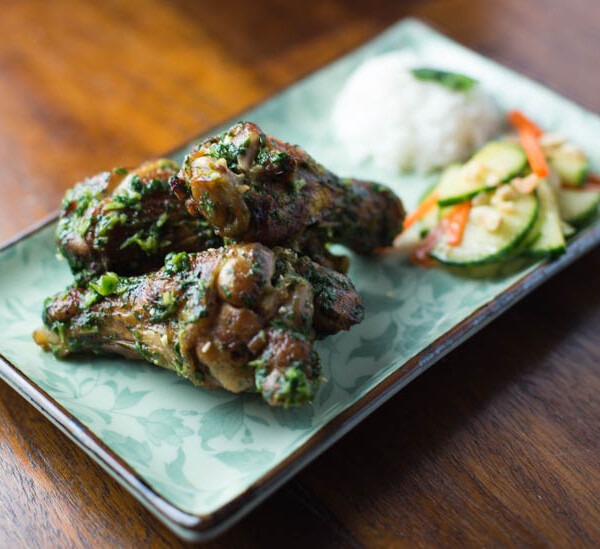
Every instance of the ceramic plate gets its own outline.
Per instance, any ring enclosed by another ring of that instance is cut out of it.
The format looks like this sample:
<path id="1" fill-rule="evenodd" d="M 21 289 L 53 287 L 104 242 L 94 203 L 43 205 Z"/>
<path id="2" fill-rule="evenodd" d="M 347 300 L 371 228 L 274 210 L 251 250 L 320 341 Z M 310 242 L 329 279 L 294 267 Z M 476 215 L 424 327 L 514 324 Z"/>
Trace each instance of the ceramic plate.
<path id="1" fill-rule="evenodd" d="M 370 260 L 352 258 L 351 276 L 364 299 L 367 315 L 361 326 L 317 344 L 328 381 L 322 385 L 313 405 L 293 410 L 271 409 L 256 396 L 211 392 L 196 388 L 170 372 L 142 363 L 116 359 L 87 358 L 62 362 L 43 352 L 32 342 L 31 333 L 39 324 L 43 300 L 72 281 L 66 263 L 56 259 L 53 240 L 53 222 L 4 247 L 0 255 L 0 372 L 5 379 L 52 420 L 164 522 L 186 539 L 198 539 L 214 535 L 243 515 L 398 390 L 543 281 L 600 241 L 600 226 L 594 225 L 579 235 L 560 259 L 504 279 L 476 281 L 458 278 L 439 270 L 425 270 L 393 257 Z M 405 20 L 354 52 L 300 82 L 240 117 L 258 122 L 267 132 L 301 145 L 326 166 L 339 173 L 378 180 L 393 186 L 410 209 L 431 181 L 382 172 L 368 163 L 354 166 L 332 135 L 329 119 L 332 102 L 343 81 L 359 63 L 373 55 L 396 49 L 409 49 L 429 65 L 457 68 L 479 79 L 504 109 L 518 106 L 545 127 L 567 135 L 589 152 L 596 170 L 600 165 L 600 152 L 585 147 L 600 135 L 600 120 L 552 92 L 460 46 L 417 21 Z M 173 156 L 179 158 L 193 144 L 189 144 Z"/>

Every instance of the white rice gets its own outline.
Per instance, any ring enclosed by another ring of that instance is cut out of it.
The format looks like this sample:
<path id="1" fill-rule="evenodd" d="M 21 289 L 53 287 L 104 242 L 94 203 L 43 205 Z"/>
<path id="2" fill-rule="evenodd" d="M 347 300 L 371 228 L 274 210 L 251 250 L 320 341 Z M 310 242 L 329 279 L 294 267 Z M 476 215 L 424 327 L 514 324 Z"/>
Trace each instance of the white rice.
<path id="1" fill-rule="evenodd" d="M 395 51 L 368 60 L 353 73 L 338 96 L 333 113 L 333 125 L 336 136 L 342 141 L 356 162 L 371 159 L 377 166 L 390 170 L 426 172 L 466 158 L 477 148 L 483 145 L 500 127 L 500 116 L 495 105 L 478 84 L 467 91 L 453 91 L 435 82 L 423 81 L 414 77 L 408 69 L 420 66 L 432 66 L 418 62 L 417 57 L 405 52 Z"/>

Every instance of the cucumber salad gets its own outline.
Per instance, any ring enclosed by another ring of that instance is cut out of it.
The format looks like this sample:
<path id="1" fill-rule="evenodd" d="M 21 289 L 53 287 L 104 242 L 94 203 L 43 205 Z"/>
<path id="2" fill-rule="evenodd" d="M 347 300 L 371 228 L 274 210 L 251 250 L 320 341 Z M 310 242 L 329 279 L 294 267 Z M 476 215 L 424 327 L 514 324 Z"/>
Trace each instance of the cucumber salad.
<path id="1" fill-rule="evenodd" d="M 423 198 L 417 208 L 406 217 L 403 234 L 410 233 L 418 239 L 413 255 L 416 262 L 428 266 L 445 266 L 468 273 L 481 266 L 489 267 L 505 265 L 515 259 L 555 257 L 565 252 L 567 239 L 596 215 L 600 201 L 600 183 L 590 172 L 588 159 L 582 151 L 558 135 L 546 133 L 520 112 L 514 111 L 507 117 L 517 133 L 486 144 L 465 163 L 451 165 L 445 168 L 436 184 Z"/>

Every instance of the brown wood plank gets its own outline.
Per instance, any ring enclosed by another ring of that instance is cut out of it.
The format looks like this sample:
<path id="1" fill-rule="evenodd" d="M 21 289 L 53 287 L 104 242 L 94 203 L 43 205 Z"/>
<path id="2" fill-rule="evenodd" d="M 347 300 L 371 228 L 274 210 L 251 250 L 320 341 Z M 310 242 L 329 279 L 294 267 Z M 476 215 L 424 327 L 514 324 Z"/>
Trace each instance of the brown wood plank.
<path id="1" fill-rule="evenodd" d="M 600 251 L 595 251 L 513 308 L 410 385 L 299 476 L 300 481 L 365 545 L 377 540 L 382 547 L 402 542 L 409 547 L 431 543 L 448 547 L 485 545 L 489 540 L 500 546 L 533 546 L 551 543 L 559 547 L 597 545 L 600 535 L 600 397 L 600 348 L 593 343 L 600 318 L 600 283 L 582 293 L 580 280 L 600 266 Z"/>
<path id="2" fill-rule="evenodd" d="M 170 148 L 243 109 L 351 49 L 405 15 L 422 16 L 455 39 L 546 84 L 595 112 L 600 112 L 599 76 L 595 70 L 600 49 L 600 4 L 595 0 L 431 0 L 358 2 L 341 0 L 286 3 L 269 0 L 218 3 L 154 0 L 87 2 L 4 1 L 0 21 L 0 240 L 4 240 L 56 208 L 65 189 L 80 178 L 110 166 L 134 164 Z M 208 546 L 443 546 L 516 545 L 593 546 L 600 545 L 600 348 L 597 335 L 600 318 L 599 252 L 594 252 L 509 312 L 405 390 L 231 530 Z M 99 467 L 12 390 L 0 382 L 0 546 L 181 546 L 179 542 Z"/>

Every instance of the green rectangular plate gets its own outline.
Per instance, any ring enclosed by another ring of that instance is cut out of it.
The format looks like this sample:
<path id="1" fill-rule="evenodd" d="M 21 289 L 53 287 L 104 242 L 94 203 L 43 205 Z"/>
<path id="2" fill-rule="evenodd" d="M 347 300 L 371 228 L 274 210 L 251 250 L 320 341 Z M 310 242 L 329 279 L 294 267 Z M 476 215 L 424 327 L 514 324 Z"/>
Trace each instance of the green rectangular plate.
<path id="1" fill-rule="evenodd" d="M 0 375 L 54 422 L 165 523 L 186 539 L 207 539 L 233 523 L 405 385 L 528 292 L 600 241 L 600 227 L 597 223 L 579 235 L 559 261 L 539 265 L 506 279 L 478 281 L 458 278 L 442 271 L 417 268 L 401 258 L 389 256 L 370 260 L 353 257 L 351 275 L 363 297 L 367 311 L 365 321 L 349 333 L 340 334 L 317 345 L 328 381 L 322 385 L 313 405 L 293 410 L 271 409 L 256 396 L 211 392 L 196 388 L 171 373 L 140 362 L 95 358 L 60 361 L 38 349 L 30 335 L 39 324 L 43 300 L 72 281 L 66 264 L 55 257 L 53 234 L 55 226 L 53 221 L 5 246 L 0 253 Z M 362 60 L 391 49 L 408 48 L 429 65 L 455 68 L 479 79 L 504 109 L 518 106 L 547 128 L 568 135 L 589 154 L 596 169 L 600 164 L 599 151 L 585 148 L 600 135 L 600 119 L 541 86 L 462 47 L 415 20 L 404 20 L 366 45 L 242 115 L 244 119 L 255 121 L 267 132 L 306 148 L 314 157 L 338 174 L 378 180 L 391 185 L 411 209 L 432 180 L 380 172 L 369 164 L 354 165 L 334 139 L 329 121 L 332 102 L 343 81 Z M 190 143 L 173 156 L 179 159 Z"/>

